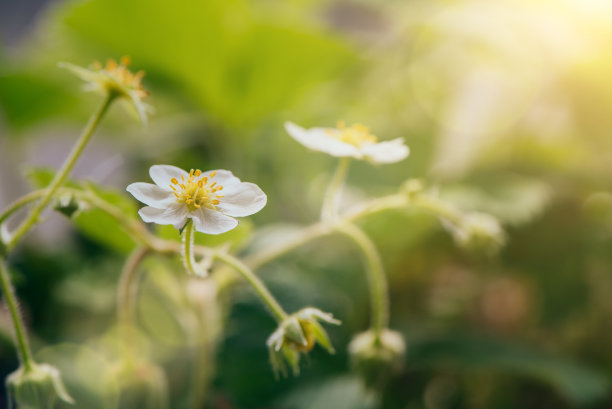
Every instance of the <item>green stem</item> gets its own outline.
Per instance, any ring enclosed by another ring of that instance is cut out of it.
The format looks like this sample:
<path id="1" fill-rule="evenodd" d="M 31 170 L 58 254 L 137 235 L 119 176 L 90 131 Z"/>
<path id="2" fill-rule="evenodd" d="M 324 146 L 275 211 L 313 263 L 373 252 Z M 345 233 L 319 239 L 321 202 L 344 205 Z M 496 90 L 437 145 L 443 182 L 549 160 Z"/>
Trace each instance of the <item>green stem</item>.
<path id="1" fill-rule="evenodd" d="M 215 257 L 232 267 L 250 284 L 268 308 L 279 323 L 283 322 L 288 316 L 287 314 L 267 288 L 248 266 L 238 259 L 226 253 L 219 252 L 214 254 Z"/>
<path id="2" fill-rule="evenodd" d="M 183 259 L 184 265 L 188 274 L 193 275 L 202 275 L 197 273 L 196 265 L 193 252 L 194 238 L 194 231 L 195 231 L 192 219 L 189 219 L 184 229 L 183 234 Z"/>
<path id="3" fill-rule="evenodd" d="M 254 270 L 271 261 L 319 237 L 333 233 L 326 223 L 317 223 L 302 229 L 293 236 L 286 238 L 283 242 L 276 246 L 269 247 L 251 255 L 246 257 L 244 260 L 247 265 Z"/>
<path id="4" fill-rule="evenodd" d="M 27 335 L 20 314 L 17 301 L 6 264 L 4 260 L 0 258 L 0 284 L 11 316 L 15 331 L 16 341 L 18 347 L 20 360 L 26 371 L 33 369 L 35 363 L 30 349 Z"/>
<path id="5" fill-rule="evenodd" d="M 326 191 L 323 203 L 321 215 L 321 220 L 329 222 L 335 220 L 337 216 L 342 186 L 346 178 L 350 161 L 350 157 L 345 157 L 340 159 L 339 163 Z"/>
<path id="6" fill-rule="evenodd" d="M 118 318 L 120 323 L 130 326 L 134 323 L 134 304 L 137 294 L 137 284 L 139 272 L 138 266 L 151 251 L 148 247 L 141 246 L 137 248 L 131 253 L 122 270 L 119 282 L 117 303 L 118 309 Z"/>
<path id="7" fill-rule="evenodd" d="M 453 224 L 458 225 L 460 224 L 463 218 L 462 213 L 453 206 L 443 201 L 429 195 L 419 195 L 415 201 L 415 205 L 423 210 L 428 211 L 442 218 L 447 220 Z"/>
<path id="8" fill-rule="evenodd" d="M 372 315 L 372 322 L 371 326 L 378 340 L 383 329 L 387 328 L 389 319 L 389 310 L 388 287 L 387 280 L 380 255 L 374 244 L 371 240 L 361 229 L 354 225 L 349 223 L 342 223 L 337 226 L 337 230 L 343 233 L 353 240 L 359 247 L 366 261 L 367 266 L 366 270 L 368 277 L 370 292 Z"/>
<path id="9" fill-rule="evenodd" d="M 7 244 L 8 250 L 12 249 L 37 221 L 41 213 L 48 204 L 56 191 L 65 180 L 77 161 L 89 140 L 113 101 L 117 96 L 113 94 L 109 94 L 97 112 L 93 114 L 74 147 L 62 166 L 55 176 L 42 199 L 32 210 L 24 222 L 20 225 Z"/>

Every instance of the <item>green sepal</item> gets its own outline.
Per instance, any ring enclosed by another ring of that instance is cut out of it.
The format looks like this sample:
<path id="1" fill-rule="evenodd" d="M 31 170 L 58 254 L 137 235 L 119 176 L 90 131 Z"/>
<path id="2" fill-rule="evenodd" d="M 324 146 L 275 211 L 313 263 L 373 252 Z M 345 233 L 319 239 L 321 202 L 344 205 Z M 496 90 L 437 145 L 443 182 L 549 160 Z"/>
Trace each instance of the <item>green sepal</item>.
<path id="1" fill-rule="evenodd" d="M 67 217 L 71 218 L 80 210 L 81 206 L 80 204 L 71 193 L 65 193 L 57 199 L 53 209 L 61 213 Z"/>

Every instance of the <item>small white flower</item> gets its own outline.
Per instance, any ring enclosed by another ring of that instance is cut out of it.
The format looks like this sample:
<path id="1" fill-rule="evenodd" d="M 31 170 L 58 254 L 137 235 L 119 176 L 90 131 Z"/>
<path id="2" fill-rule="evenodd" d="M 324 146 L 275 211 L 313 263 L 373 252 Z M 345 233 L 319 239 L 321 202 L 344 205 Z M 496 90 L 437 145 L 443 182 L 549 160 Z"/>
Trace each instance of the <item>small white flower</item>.
<path id="1" fill-rule="evenodd" d="M 358 159 L 364 159 L 376 164 L 387 163 L 394 163 L 402 160 L 409 155 L 409 149 L 404 143 L 403 138 L 380 142 L 376 136 L 370 133 L 370 129 L 364 125 L 356 124 L 350 127 L 346 127 L 343 121 L 339 121 L 336 128 L 315 128 L 305 129 L 291 122 L 286 122 L 285 127 L 290 136 L 303 145 L 310 149 L 324 152 L 336 157 L 352 157 Z"/>
<path id="2" fill-rule="evenodd" d="M 192 169 L 189 173 L 177 167 L 168 165 L 155 165 L 150 168 L 150 175 L 155 184 L 139 182 L 130 184 L 127 189 L 136 199 L 146 204 L 138 213 L 144 221 L 165 225 L 172 225 L 178 229 L 182 228 L 190 217 L 193 221 L 195 229 L 200 232 L 210 234 L 219 234 L 233 229 L 239 223 L 232 217 L 243 217 L 256 213 L 264 207 L 267 201 L 267 196 L 257 185 L 241 181 L 228 170 L 218 170 L 203 172 Z"/>

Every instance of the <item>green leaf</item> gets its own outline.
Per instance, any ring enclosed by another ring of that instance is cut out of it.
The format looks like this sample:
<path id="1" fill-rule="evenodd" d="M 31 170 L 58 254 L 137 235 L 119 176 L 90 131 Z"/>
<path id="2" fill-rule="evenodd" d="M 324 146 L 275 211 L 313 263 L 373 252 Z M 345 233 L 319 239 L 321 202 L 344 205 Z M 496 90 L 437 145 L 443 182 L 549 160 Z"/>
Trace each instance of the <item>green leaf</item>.
<path id="1" fill-rule="evenodd" d="M 495 215 L 502 223 L 517 225 L 528 223 L 543 212 L 551 199 L 552 191 L 548 185 L 538 180 L 516 177 L 505 177 L 483 183 L 481 188 L 471 186 L 459 185 L 445 188 L 440 196 L 464 210 L 475 210 Z"/>
<path id="2" fill-rule="evenodd" d="M 55 169 L 44 167 L 36 167 L 30 168 L 25 170 L 25 176 L 33 188 L 40 189 L 48 187 L 52 181 L 56 173 Z M 75 188 L 79 188 L 79 185 L 74 182 L 68 180 L 64 182 L 64 186 Z"/>
<path id="3" fill-rule="evenodd" d="M 365 388 L 364 384 L 359 378 L 350 376 L 343 376 L 316 382 L 296 390 L 292 392 L 282 399 L 278 406 L 290 409 L 319 409 L 323 408 L 346 409 L 373 409 L 377 407 L 378 403 L 375 394 Z"/>
<path id="4" fill-rule="evenodd" d="M 124 231 L 122 225 L 115 219 L 103 211 L 98 209 L 91 209 L 80 213 L 73 219 L 78 230 L 91 239 L 106 247 L 124 254 L 129 254 L 135 248 L 136 244 L 129 234 Z"/>
<path id="5" fill-rule="evenodd" d="M 94 208 L 80 213 L 74 218 L 76 227 L 84 234 L 95 241 L 109 248 L 125 254 L 130 252 L 135 248 L 135 243 L 129 234 L 125 232 L 123 224 L 102 210 Z M 135 204 L 125 195 L 113 190 L 102 188 L 91 182 L 86 182 L 86 189 L 92 194 L 96 196 L 121 210 L 124 216 L 136 219 L 137 212 Z"/>
<path id="6" fill-rule="evenodd" d="M 41 120 L 65 114 L 78 104 L 77 94 L 68 89 L 61 83 L 54 80 L 52 75 L 50 76 L 48 70 L 41 69 L 34 71 L 5 72 L 0 73 L 0 109 L 2 116 L 10 127 L 17 129 L 40 122 Z"/>
<path id="7" fill-rule="evenodd" d="M 341 38 L 298 19 L 288 20 L 281 14 L 273 18 L 255 13 L 250 2 L 239 0 L 208 2 L 193 0 L 182 1 L 180 7 L 165 1 L 131 0 L 129 4 L 121 0 L 94 0 L 86 2 L 71 3 L 57 10 L 53 15 L 62 28 L 81 43 L 87 56 L 97 49 L 99 54 L 117 57 L 128 53 L 132 57 L 135 69 L 145 68 L 150 75 L 144 81 L 173 81 L 193 101 L 214 118 L 227 124 L 238 125 L 256 122 L 285 109 L 316 85 L 334 79 L 355 61 L 355 54 Z M 85 65 L 91 61 L 75 61 L 75 63 Z M 79 42 L 66 42 L 73 46 Z M 145 10 L 147 18 L 141 18 Z"/>
<path id="8" fill-rule="evenodd" d="M 412 366 L 454 366 L 461 369 L 480 369 L 499 370 L 537 379 L 553 386 L 564 396 L 576 404 L 590 404 L 602 398 L 608 393 L 610 384 L 606 376 L 583 365 L 564 358 L 556 357 L 546 353 L 502 341 L 471 335 L 465 335 L 454 333 L 450 335 L 427 338 L 408 346 L 407 362 Z"/>

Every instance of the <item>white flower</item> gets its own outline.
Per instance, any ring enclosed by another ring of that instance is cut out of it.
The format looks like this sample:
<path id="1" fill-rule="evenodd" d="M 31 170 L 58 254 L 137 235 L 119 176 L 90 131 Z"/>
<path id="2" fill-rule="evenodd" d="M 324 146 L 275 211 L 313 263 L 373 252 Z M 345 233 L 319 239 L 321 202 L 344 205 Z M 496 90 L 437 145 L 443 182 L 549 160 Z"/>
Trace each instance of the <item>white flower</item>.
<path id="1" fill-rule="evenodd" d="M 336 128 L 315 128 L 305 129 L 291 122 L 286 122 L 285 127 L 290 136 L 303 145 L 310 149 L 324 152 L 336 157 L 352 157 L 358 159 L 364 159 L 377 164 L 398 162 L 409 156 L 409 149 L 404 143 L 403 138 L 380 142 L 376 136 L 370 133 L 370 129 L 364 125 L 356 124 L 350 127 L 346 127 L 343 121 L 339 121 Z"/>
<path id="2" fill-rule="evenodd" d="M 210 234 L 219 234 L 233 229 L 239 223 L 232 217 L 242 217 L 256 213 L 264 207 L 267 201 L 267 196 L 257 185 L 241 181 L 228 170 L 218 170 L 203 172 L 192 169 L 189 173 L 177 167 L 168 165 L 155 165 L 150 168 L 150 175 L 155 184 L 139 182 L 130 184 L 127 189 L 135 198 L 147 205 L 138 211 L 143 221 L 166 225 L 172 225 L 178 229 L 182 228 L 190 217 L 193 221 L 195 229 L 200 232 Z"/>

